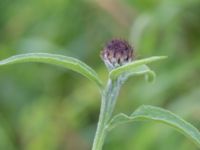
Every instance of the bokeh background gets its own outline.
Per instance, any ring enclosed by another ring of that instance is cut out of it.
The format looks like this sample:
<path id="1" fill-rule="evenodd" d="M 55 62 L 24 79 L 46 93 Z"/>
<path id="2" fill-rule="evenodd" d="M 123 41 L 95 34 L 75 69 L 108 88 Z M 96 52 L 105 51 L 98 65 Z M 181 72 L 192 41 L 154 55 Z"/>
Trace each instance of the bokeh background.
<path id="1" fill-rule="evenodd" d="M 106 81 L 108 73 L 99 56 L 100 51 L 108 40 L 114 37 L 127 39 L 135 47 L 137 59 L 156 55 L 167 55 L 169 59 L 150 65 L 157 73 L 157 81 L 151 84 L 145 82 L 142 77 L 132 78 L 122 88 L 115 112 L 124 112 L 129 114 L 142 104 L 150 104 L 168 109 L 176 113 L 200 129 L 200 6 L 200 0 L 14 0 L 0 0 L 0 60 L 12 55 L 31 52 L 45 52 L 62 54 L 78 58 L 94 68 L 99 74 L 103 81 Z M 98 118 L 100 102 L 100 94 L 94 84 L 78 74 L 58 67 L 36 63 L 29 63 L 0 67 L 0 150 L 90 150 Z M 184 136 L 168 126 L 151 122 L 138 122 L 121 126 L 112 131 L 106 139 L 104 150 L 198 150 L 196 146 Z"/>

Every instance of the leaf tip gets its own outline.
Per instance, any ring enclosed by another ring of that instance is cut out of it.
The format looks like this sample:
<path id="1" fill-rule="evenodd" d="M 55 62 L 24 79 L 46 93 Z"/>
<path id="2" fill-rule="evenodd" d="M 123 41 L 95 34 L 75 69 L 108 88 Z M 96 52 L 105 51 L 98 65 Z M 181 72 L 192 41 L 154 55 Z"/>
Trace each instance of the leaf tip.
<path id="1" fill-rule="evenodd" d="M 155 81 L 156 77 L 156 73 L 154 71 L 150 70 L 149 73 L 148 71 L 146 75 L 145 73 L 145 80 L 149 82 L 149 83 L 153 83 Z"/>
<path id="2" fill-rule="evenodd" d="M 160 60 L 161 59 L 167 59 L 169 57 L 167 56 L 158 56 Z"/>

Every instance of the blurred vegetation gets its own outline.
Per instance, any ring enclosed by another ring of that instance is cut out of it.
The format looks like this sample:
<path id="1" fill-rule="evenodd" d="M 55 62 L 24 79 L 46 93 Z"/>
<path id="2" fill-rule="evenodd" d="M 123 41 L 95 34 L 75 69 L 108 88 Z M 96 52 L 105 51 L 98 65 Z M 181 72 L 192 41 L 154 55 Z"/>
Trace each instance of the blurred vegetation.
<path id="1" fill-rule="evenodd" d="M 91 0 L 54 0 L 50 1 L 44 0 L 1 0 L 0 5 L 0 60 L 15 54 L 34 52 L 45 52 L 62 54 L 72 56 L 80 59 L 95 69 L 105 81 L 107 76 L 107 71 L 98 54 L 106 41 L 114 37 L 124 38 L 129 40 L 134 45 L 137 59 L 155 55 L 168 55 L 168 59 L 152 67 L 157 71 L 157 79 L 155 83 L 149 85 L 141 78 L 132 78 L 124 85 L 119 98 L 115 112 L 125 112 L 129 114 L 136 108 L 142 104 L 149 104 L 164 107 L 176 113 L 200 129 L 200 53 L 200 0 Z M 92 82 L 73 72 L 47 65 L 31 63 L 2 67 L 0 69 L 0 150 L 90 150 L 98 117 L 100 102 L 100 95 Z M 197 150 L 196 146 L 181 134 L 166 126 L 149 122 L 140 122 L 122 126 L 111 132 L 106 141 L 104 149 L 109 150 Z"/>

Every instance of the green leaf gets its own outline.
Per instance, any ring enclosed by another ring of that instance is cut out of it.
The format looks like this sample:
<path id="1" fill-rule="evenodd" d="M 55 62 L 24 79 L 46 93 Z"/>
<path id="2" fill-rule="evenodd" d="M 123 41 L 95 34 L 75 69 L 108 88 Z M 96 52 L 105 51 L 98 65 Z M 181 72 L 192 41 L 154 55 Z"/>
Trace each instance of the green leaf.
<path id="1" fill-rule="evenodd" d="M 192 125 L 173 113 L 169 111 L 158 107 L 151 106 L 145 105 L 147 106 L 142 106 L 137 109 L 134 113 L 129 116 L 126 115 L 122 113 L 117 115 L 114 117 L 113 118 L 108 125 L 108 130 L 110 130 L 115 127 L 121 124 L 133 121 L 150 120 L 157 121 L 168 125 L 179 131 L 181 133 L 190 138 L 193 142 L 197 144 L 198 147 L 200 147 L 200 132 Z"/>
<path id="2" fill-rule="evenodd" d="M 74 71 L 79 73 L 96 83 L 101 90 L 102 86 L 102 83 L 97 74 L 94 70 L 84 63 L 79 60 L 74 58 L 61 55 L 44 53 L 30 53 L 28 54 L 24 54 L 16 55 L 0 61 L 0 66 L 5 65 L 18 63 L 31 62 L 39 62 L 44 63 L 51 64 L 66 68 Z"/>
<path id="3" fill-rule="evenodd" d="M 114 80 L 119 76 L 125 73 L 128 73 L 133 72 L 131 73 L 137 72 L 138 68 L 139 70 L 141 66 L 148 64 L 152 62 L 153 62 L 163 59 L 168 58 L 165 56 L 154 56 L 149 58 L 148 58 L 135 61 L 132 62 L 125 65 L 119 67 L 115 69 L 110 72 L 109 77 Z"/>
<path id="4" fill-rule="evenodd" d="M 154 81 L 156 76 L 155 72 L 150 69 L 147 65 L 142 65 L 138 67 L 136 67 L 133 71 L 129 71 L 125 74 L 127 74 L 127 77 L 134 76 L 136 76 L 145 75 L 145 79 L 149 82 L 153 82 Z"/>

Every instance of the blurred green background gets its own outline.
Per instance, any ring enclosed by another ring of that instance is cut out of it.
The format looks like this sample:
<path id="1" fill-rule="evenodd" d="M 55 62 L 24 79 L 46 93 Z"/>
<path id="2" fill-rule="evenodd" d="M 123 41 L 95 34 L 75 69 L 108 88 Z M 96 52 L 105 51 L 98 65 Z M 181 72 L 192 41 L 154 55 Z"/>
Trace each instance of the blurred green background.
<path id="1" fill-rule="evenodd" d="M 142 77 L 130 79 L 122 88 L 115 112 L 123 112 L 130 114 L 134 109 L 143 104 L 149 104 L 166 108 L 176 113 L 200 129 L 200 23 L 200 0 L 194 0 L 14 0 L 0 0 L 0 60 L 12 55 L 31 52 L 45 52 L 62 54 L 78 58 L 94 68 L 105 82 L 108 73 L 99 56 L 100 51 L 106 42 L 114 37 L 127 39 L 135 47 L 137 58 L 143 58 L 155 55 L 166 55 L 170 58 L 150 66 L 157 72 L 157 81 L 151 84 L 145 82 Z M 37 63 L 29 63 L 0 67 L 0 150 L 89 150 L 91 147 L 99 112 L 100 100 L 100 94 L 94 84 L 78 74 L 61 68 Z M 121 126 L 111 132 L 106 140 L 104 150 L 197 150 L 196 146 L 185 137 L 176 131 L 164 125 L 151 122 L 139 122 Z"/>

